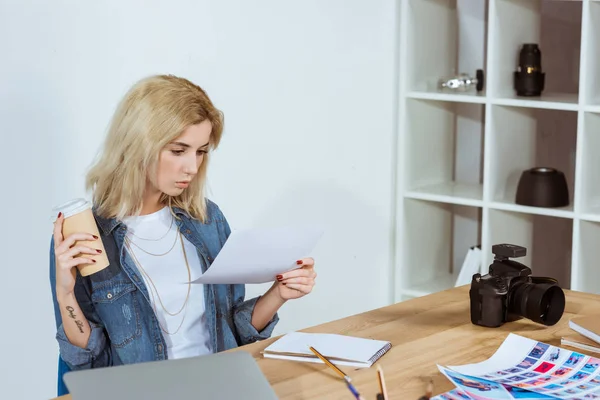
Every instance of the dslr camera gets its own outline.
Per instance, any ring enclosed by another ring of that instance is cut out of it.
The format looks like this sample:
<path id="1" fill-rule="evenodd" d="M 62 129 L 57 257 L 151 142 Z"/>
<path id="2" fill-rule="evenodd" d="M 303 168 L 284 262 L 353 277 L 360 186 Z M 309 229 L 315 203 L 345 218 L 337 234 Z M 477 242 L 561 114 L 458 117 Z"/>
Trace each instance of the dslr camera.
<path id="1" fill-rule="evenodd" d="M 525 257 L 527 248 L 510 244 L 498 244 L 491 247 L 494 258 L 493 262 L 489 267 L 489 273 L 483 276 L 478 273 L 473 275 L 469 295 L 471 320 L 472 324 L 488 327 L 498 327 L 507 322 L 525 318 L 549 326 L 556 324 L 562 317 L 565 306 L 565 296 L 557 280 L 547 277 L 534 277 L 530 268 L 510 258 Z"/>

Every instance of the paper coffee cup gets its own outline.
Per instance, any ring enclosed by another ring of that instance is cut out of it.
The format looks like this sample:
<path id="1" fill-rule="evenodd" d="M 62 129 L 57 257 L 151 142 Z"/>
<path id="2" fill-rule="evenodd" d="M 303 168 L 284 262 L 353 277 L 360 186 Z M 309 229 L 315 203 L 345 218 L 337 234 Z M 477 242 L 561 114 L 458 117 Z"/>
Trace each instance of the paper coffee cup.
<path id="1" fill-rule="evenodd" d="M 88 276 L 102 270 L 107 267 L 109 263 L 92 210 L 91 203 L 81 198 L 76 198 L 52 209 L 56 218 L 60 211 L 64 216 L 62 231 L 63 239 L 74 233 L 86 233 L 96 235 L 100 239 L 89 241 L 77 241 L 75 245 L 80 244 L 96 249 L 102 250 L 102 253 L 95 255 L 86 253 L 84 256 L 95 260 L 95 263 L 82 264 L 77 266 L 82 276 Z"/>

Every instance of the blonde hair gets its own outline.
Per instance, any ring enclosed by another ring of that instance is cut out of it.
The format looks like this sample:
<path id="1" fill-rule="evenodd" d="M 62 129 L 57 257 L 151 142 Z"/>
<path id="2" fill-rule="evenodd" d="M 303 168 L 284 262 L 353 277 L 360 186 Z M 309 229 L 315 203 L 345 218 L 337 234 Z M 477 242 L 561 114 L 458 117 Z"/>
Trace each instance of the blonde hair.
<path id="1" fill-rule="evenodd" d="M 223 113 L 216 109 L 203 89 L 186 79 L 170 75 L 155 75 L 138 81 L 126 94 L 119 104 L 111 121 L 103 147 L 97 159 L 87 174 L 85 184 L 87 190 L 93 190 L 93 203 L 97 213 L 106 218 L 116 218 L 121 219 L 126 216 L 139 214 L 146 185 L 148 172 L 155 167 L 162 148 L 180 135 L 187 127 L 209 120 L 212 126 L 209 149 L 213 150 L 219 145 L 223 129 Z M 203 162 L 188 188 L 176 197 L 162 195 L 160 201 L 169 205 L 178 207 L 186 211 L 192 217 L 205 222 L 207 215 L 205 193 L 205 184 L 210 152 L 205 154 Z"/>

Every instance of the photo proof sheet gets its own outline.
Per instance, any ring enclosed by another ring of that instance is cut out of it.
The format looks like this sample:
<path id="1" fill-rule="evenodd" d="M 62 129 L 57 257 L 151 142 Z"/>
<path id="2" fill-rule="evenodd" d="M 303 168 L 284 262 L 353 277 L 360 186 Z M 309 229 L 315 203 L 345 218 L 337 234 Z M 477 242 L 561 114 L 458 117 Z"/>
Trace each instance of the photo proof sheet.
<path id="1" fill-rule="evenodd" d="M 456 389 L 431 398 L 434 400 L 472 399 L 476 400 L 501 399 L 568 399 L 573 400 L 600 399 L 600 359 L 574 351 L 567 350 L 511 333 L 492 356 L 483 362 L 459 366 L 438 366 L 439 370 L 455 385 Z"/>

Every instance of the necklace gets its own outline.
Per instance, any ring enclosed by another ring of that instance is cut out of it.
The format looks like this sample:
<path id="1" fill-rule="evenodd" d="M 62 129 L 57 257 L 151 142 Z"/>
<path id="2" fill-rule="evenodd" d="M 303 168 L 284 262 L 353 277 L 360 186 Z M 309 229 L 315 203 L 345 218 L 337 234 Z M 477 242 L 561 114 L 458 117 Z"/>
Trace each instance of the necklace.
<path id="1" fill-rule="evenodd" d="M 159 241 L 167 236 L 173 226 L 174 218 L 171 214 L 171 222 L 169 227 L 165 233 L 164 235 L 163 235 L 159 238 L 155 239 L 143 238 L 137 235 L 135 235 L 132 231 L 128 232 L 133 236 L 141 240 L 148 241 Z"/>
<path id="2" fill-rule="evenodd" d="M 179 325 L 174 332 L 170 332 L 162 326 L 159 319 L 158 322 L 160 327 L 163 332 L 170 335 L 176 334 L 182 326 L 187 314 L 187 308 L 191 286 L 191 272 L 181 233 L 179 231 L 179 236 L 186 265 L 188 274 L 188 288 L 185 300 L 181 308 L 176 313 L 172 313 L 166 309 L 159 294 L 155 284 L 147 272 L 143 268 L 129 245 L 130 241 L 127 237 L 126 240 L 126 244 L 135 263 L 143 274 L 149 281 L 154 291 L 150 290 L 150 293 L 152 297 L 152 306 L 155 313 L 157 315 L 156 302 L 154 296 L 155 292 L 162 309 L 169 315 L 175 316 L 181 313 L 185 307 L 185 312 Z"/>
<path id="3" fill-rule="evenodd" d="M 176 233 L 175 238 L 175 240 L 172 245 L 170 249 L 163 253 L 157 254 L 149 252 L 145 250 L 129 238 L 127 238 L 128 243 L 132 244 L 134 245 L 145 253 L 154 256 L 163 256 L 171 252 L 175 246 L 176 242 L 177 244 L 177 239 L 178 237 Z"/>

